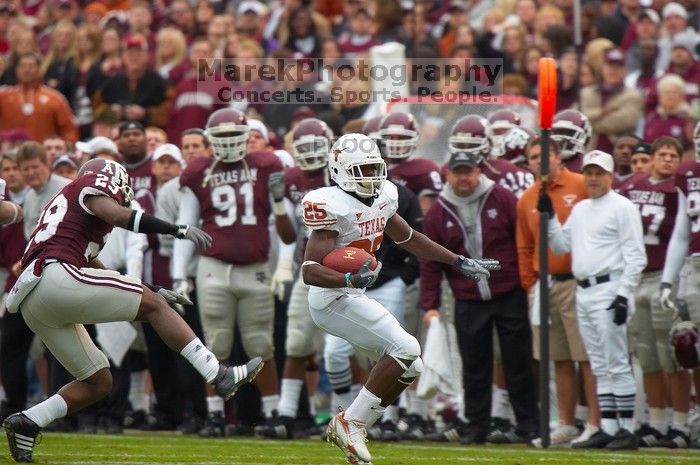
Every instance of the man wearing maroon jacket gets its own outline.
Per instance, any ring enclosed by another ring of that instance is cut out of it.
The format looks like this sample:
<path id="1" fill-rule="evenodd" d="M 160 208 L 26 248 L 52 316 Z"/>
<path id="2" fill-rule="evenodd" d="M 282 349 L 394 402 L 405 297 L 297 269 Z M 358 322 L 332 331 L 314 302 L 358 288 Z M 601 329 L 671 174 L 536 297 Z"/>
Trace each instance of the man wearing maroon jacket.
<path id="1" fill-rule="evenodd" d="M 682 146 L 673 137 L 661 137 L 655 141 L 652 147 L 652 167 L 650 175 L 641 175 L 628 182 L 622 193 L 640 208 L 644 233 L 644 241 L 648 261 L 635 295 L 635 312 L 630 323 L 630 332 L 644 377 L 644 384 L 649 407 L 649 422 L 635 432 L 641 447 L 660 446 L 674 448 L 687 448 L 690 443 L 688 424 L 688 408 L 690 401 L 690 376 L 675 362 L 668 339 L 674 321 L 671 314 L 665 311 L 659 303 L 658 295 L 667 248 L 672 234 L 678 206 L 678 194 L 675 184 L 675 174 L 682 157 Z M 669 395 L 674 414 L 672 426 L 667 426 L 665 409 Z"/>
<path id="2" fill-rule="evenodd" d="M 436 202 L 427 213 L 424 220 L 423 231 L 426 236 L 449 249 L 475 259 L 486 256 L 498 258 L 502 265 L 502 271 L 488 280 L 477 283 L 466 280 L 450 269 L 436 262 L 421 260 L 421 296 L 426 320 L 439 315 L 441 278 L 444 272 L 455 296 L 455 323 L 463 366 L 463 373 L 466 425 L 461 432 L 463 444 L 484 443 L 489 425 L 493 355 L 493 324 L 498 332 L 509 395 L 518 423 L 517 433 L 523 442 L 535 438 L 538 425 L 538 414 L 532 374 L 530 369 L 532 357 L 532 336 L 528 319 L 527 298 L 521 286 L 518 271 L 516 240 L 516 197 L 506 189 L 483 175 L 479 167 L 480 157 L 472 152 L 453 152 L 448 165 L 447 183 Z"/>

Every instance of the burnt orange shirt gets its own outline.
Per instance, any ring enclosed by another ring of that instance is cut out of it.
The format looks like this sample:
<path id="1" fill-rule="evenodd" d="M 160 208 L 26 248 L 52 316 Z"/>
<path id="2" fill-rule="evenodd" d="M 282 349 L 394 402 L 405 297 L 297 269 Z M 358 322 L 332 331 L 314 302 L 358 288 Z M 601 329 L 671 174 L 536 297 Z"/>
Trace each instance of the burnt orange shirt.
<path id="1" fill-rule="evenodd" d="M 45 85 L 26 87 L 20 85 L 0 88 L 0 130 L 22 129 L 31 135 L 33 140 L 40 142 L 49 137 L 57 135 L 69 142 L 74 143 L 78 140 L 79 134 L 76 120 L 67 101 L 61 93 Z"/>
<path id="2" fill-rule="evenodd" d="M 529 290 L 534 285 L 538 278 L 539 266 L 539 227 L 540 215 L 536 208 L 542 184 L 539 180 L 524 192 L 517 205 L 516 243 L 518 252 L 520 277 L 523 288 Z M 558 178 L 550 183 L 547 190 L 560 223 L 565 223 L 574 205 L 587 197 L 582 175 L 568 170 L 562 167 Z M 548 252 L 549 274 L 565 274 L 571 272 L 571 254 L 555 255 L 550 248 Z"/>

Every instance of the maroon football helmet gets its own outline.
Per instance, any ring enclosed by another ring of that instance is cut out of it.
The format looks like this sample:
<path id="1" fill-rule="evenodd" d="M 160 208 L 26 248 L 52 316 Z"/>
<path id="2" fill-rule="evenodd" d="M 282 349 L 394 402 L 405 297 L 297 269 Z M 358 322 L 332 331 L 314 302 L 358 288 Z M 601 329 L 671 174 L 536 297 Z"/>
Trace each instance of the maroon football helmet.
<path id="1" fill-rule="evenodd" d="M 676 360 L 680 366 L 686 369 L 692 369 L 700 366 L 700 332 L 696 326 L 691 321 L 682 321 L 675 324 L 672 328 L 670 334 L 670 341 L 673 348 Z"/>
<path id="2" fill-rule="evenodd" d="M 503 137 L 503 144 L 504 152 L 501 158 L 519 166 L 527 166 L 527 156 L 526 149 L 528 142 L 536 135 L 532 131 L 524 127 L 515 126 L 508 131 Z"/>
<path id="3" fill-rule="evenodd" d="M 521 118 L 515 111 L 508 109 L 503 109 L 493 112 L 488 118 L 492 132 L 492 155 L 495 157 L 500 157 L 504 155 L 505 151 L 503 143 L 503 137 L 514 127 L 520 126 L 521 122 Z"/>
<path id="4" fill-rule="evenodd" d="M 560 148 L 561 155 L 564 160 L 571 158 L 578 155 L 582 155 L 586 153 L 586 148 L 592 136 L 592 127 L 588 118 L 582 113 L 576 110 L 569 109 L 561 111 L 554 116 L 552 128 L 552 139 L 556 141 Z"/>
<path id="5" fill-rule="evenodd" d="M 299 122 L 293 131 L 292 152 L 298 166 L 303 170 L 310 171 L 322 168 L 327 165 L 328 156 L 334 136 L 333 132 L 326 123 L 316 118 L 308 118 Z"/>
<path id="6" fill-rule="evenodd" d="M 378 134 L 383 143 L 383 154 L 386 158 L 393 159 L 405 159 L 411 156 L 416 148 L 418 143 L 418 134 L 416 121 L 412 114 L 403 112 L 396 112 L 387 114 L 381 121 Z"/>
<path id="7" fill-rule="evenodd" d="M 112 193 L 116 195 L 116 192 L 121 191 L 124 198 L 124 206 L 129 207 L 134 197 L 134 192 L 130 184 L 130 180 L 127 172 L 124 166 L 114 161 L 101 158 L 93 158 L 82 165 L 77 176 L 83 176 L 89 174 L 95 174 L 103 178 L 105 187 L 109 188 Z"/>
<path id="8" fill-rule="evenodd" d="M 206 126 L 206 135 L 211 145 L 214 158 L 223 162 L 235 162 L 243 159 L 246 155 L 247 143 L 250 131 L 245 115 L 240 111 L 233 109 L 220 109 L 211 114 Z"/>
<path id="9" fill-rule="evenodd" d="M 696 125 L 694 129 L 693 135 L 693 139 L 695 151 L 696 160 L 700 162 L 700 120 Z"/>
<path id="10" fill-rule="evenodd" d="M 478 158 L 480 163 L 484 161 L 488 156 L 491 150 L 491 129 L 488 120 L 478 115 L 468 115 L 462 117 L 455 122 L 448 139 L 448 146 L 451 154 L 465 152 Z"/>

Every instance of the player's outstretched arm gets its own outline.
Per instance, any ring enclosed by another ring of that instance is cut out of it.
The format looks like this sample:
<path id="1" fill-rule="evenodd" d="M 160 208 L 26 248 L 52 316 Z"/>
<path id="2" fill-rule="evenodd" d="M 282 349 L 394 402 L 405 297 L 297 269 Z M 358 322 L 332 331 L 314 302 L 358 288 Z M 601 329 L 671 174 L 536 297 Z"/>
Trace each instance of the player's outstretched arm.
<path id="1" fill-rule="evenodd" d="M 0 200 L 0 224 L 12 224 L 20 222 L 23 220 L 23 212 L 22 208 L 18 205 L 11 202 Z"/>
<path id="2" fill-rule="evenodd" d="M 108 196 L 86 196 L 84 202 L 88 209 L 99 218 L 108 223 L 134 232 L 148 234 L 168 234 L 180 239 L 186 239 L 192 241 L 201 250 L 205 250 L 211 246 L 212 238 L 205 232 L 193 226 L 183 225 L 175 225 L 161 220 L 151 215 L 119 205 L 115 200 Z"/>
<path id="3" fill-rule="evenodd" d="M 385 233 L 398 245 L 420 258 L 452 265 L 466 276 L 477 280 L 490 277 L 490 271 L 501 269 L 498 260 L 488 259 L 470 259 L 456 254 L 433 241 L 423 234 L 412 229 L 400 215 L 395 214 L 388 221 L 385 227 Z"/>

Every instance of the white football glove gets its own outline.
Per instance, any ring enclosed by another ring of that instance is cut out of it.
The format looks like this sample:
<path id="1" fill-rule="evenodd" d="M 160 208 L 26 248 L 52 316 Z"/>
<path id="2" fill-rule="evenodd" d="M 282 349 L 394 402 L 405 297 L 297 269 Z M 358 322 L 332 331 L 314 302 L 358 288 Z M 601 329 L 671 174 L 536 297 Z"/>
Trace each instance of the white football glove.
<path id="1" fill-rule="evenodd" d="M 188 301 L 187 305 L 192 305 L 190 297 L 190 292 L 193 290 L 194 286 L 191 280 L 184 279 L 186 280 L 175 280 L 173 283 L 173 291 Z M 172 305 L 181 315 L 185 315 L 185 310 L 182 304 L 176 303 Z"/>
<path id="2" fill-rule="evenodd" d="M 672 286 L 667 283 L 662 283 L 661 286 L 659 298 L 659 302 L 662 308 L 666 311 L 677 315 L 677 308 L 673 300 L 672 291 Z"/>
<path id="3" fill-rule="evenodd" d="M 270 280 L 270 288 L 280 301 L 285 302 L 289 297 L 294 278 L 293 273 L 293 265 L 291 261 L 285 260 L 279 260 L 276 268 Z"/>

